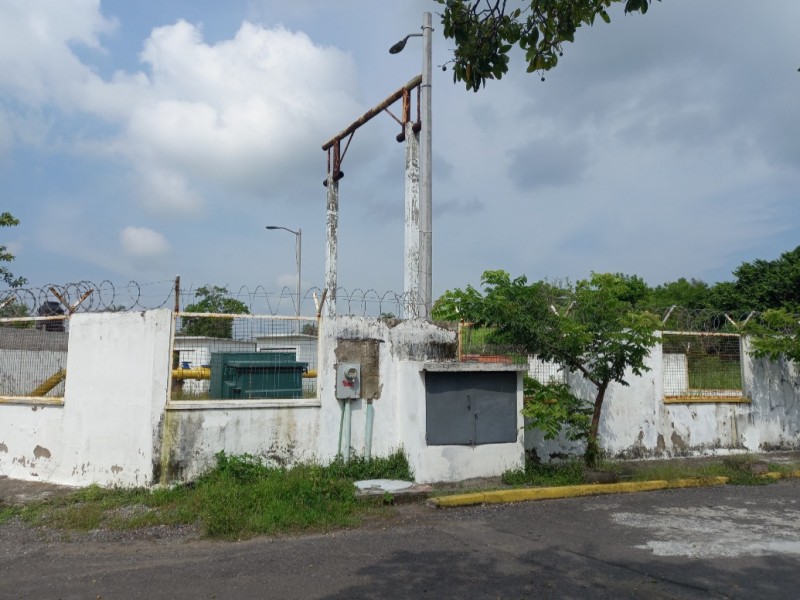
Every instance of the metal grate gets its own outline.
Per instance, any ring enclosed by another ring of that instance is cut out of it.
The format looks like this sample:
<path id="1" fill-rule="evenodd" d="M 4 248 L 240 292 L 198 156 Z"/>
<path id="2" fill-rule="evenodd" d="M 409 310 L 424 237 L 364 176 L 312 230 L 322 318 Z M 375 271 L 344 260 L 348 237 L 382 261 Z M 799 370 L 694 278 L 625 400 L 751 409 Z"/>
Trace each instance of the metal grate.
<path id="1" fill-rule="evenodd" d="M 545 385 L 552 383 L 566 383 L 566 373 L 562 366 L 552 361 L 545 361 L 535 356 L 528 356 L 529 365 L 528 376 Z"/>
<path id="2" fill-rule="evenodd" d="M 316 378 L 318 335 L 316 318 L 240 315 L 198 314 L 178 312 L 173 345 L 173 359 L 171 400 L 239 400 L 316 398 Z"/>
<path id="3" fill-rule="evenodd" d="M 64 317 L 17 318 L 0 319 L 0 396 L 7 398 L 63 398 L 66 373 L 68 342 L 68 318 Z"/>
<path id="4" fill-rule="evenodd" d="M 735 334 L 664 332 L 662 336 L 663 358 L 662 357 L 664 394 L 665 398 L 741 398 L 743 392 L 740 336 Z"/>

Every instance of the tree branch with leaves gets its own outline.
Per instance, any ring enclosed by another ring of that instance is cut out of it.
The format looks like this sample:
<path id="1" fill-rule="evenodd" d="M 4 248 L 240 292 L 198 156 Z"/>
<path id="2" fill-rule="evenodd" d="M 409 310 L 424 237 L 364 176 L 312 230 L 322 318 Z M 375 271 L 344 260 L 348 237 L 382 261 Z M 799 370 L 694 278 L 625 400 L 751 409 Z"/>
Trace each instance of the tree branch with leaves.
<path id="1" fill-rule="evenodd" d="M 597 18 L 609 23 L 610 17 L 607 11 L 612 5 L 624 2 L 626 13 L 637 12 L 646 13 L 652 0 L 521 0 L 510 5 L 506 0 L 434 0 L 444 6 L 441 18 L 445 38 L 454 40 L 456 45 L 451 62 L 454 81 L 463 82 L 468 90 L 479 91 L 489 79 L 500 79 L 508 72 L 509 54 L 515 45 L 524 50 L 528 73 L 538 71 L 542 73 L 555 67 L 563 53 L 563 43 L 574 42 L 576 31 L 583 25 L 593 25 Z"/>
<path id="2" fill-rule="evenodd" d="M 11 272 L 9 268 L 5 266 L 0 266 L 0 278 L 9 288 L 18 288 L 28 282 L 24 277 L 15 277 Z M 0 227 L 13 227 L 19 225 L 19 220 L 6 211 L 0 214 Z M 7 262 L 11 262 L 16 258 L 7 249 L 6 245 L 0 245 L 0 263 Z"/>

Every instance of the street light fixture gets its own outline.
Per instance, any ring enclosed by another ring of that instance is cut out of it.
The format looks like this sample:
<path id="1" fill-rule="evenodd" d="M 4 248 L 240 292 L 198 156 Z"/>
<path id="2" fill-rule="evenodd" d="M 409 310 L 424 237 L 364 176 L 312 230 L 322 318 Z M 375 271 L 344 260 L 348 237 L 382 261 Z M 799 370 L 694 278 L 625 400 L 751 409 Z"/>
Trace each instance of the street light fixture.
<path id="1" fill-rule="evenodd" d="M 421 228 L 420 253 L 419 293 L 425 308 L 425 317 L 430 320 L 432 305 L 432 110 L 431 93 L 432 71 L 432 14 L 426 11 L 423 15 L 422 34 L 410 34 L 392 46 L 388 51 L 393 55 L 403 50 L 409 38 L 422 36 L 423 40 L 423 60 L 420 90 L 420 104 L 422 109 L 420 139 L 420 187 L 419 220 Z"/>
<path id="2" fill-rule="evenodd" d="M 393 45 L 388 51 L 392 54 L 397 54 L 403 50 L 407 42 L 410 37 L 422 37 L 424 34 L 419 33 L 415 34 L 409 34 L 404 38 Z"/>
<path id="3" fill-rule="evenodd" d="M 295 235 L 296 239 L 295 249 L 296 251 L 296 260 L 297 274 L 296 293 L 297 299 L 296 308 L 296 315 L 300 317 L 301 308 L 300 304 L 301 300 L 301 262 L 302 240 L 302 231 L 299 227 L 297 231 L 282 226 L 267 225 L 266 230 L 283 230 Z"/>

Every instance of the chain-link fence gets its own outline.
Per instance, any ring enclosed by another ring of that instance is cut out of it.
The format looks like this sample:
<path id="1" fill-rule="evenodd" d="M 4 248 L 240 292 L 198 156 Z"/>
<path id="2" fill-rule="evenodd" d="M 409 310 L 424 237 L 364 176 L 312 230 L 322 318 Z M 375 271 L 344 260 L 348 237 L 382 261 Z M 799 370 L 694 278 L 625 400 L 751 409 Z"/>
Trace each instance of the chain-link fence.
<path id="1" fill-rule="evenodd" d="M 662 332 L 662 362 L 664 394 L 665 398 L 741 398 L 743 392 L 741 338 L 738 334 L 708 333 Z"/>
<path id="2" fill-rule="evenodd" d="M 318 328 L 316 318 L 239 315 L 234 317 L 220 314 L 179 312 L 176 316 L 176 324 L 173 348 L 171 399 L 175 401 L 188 400 L 240 400 L 317 398 L 316 377 L 318 341 Z"/>
<path id="3" fill-rule="evenodd" d="M 458 329 L 458 348 L 457 357 L 460 362 L 472 362 L 518 364 L 525 364 L 528 360 L 527 352 L 522 346 L 498 343 L 495 338 L 495 329 L 491 327 L 476 326 L 470 323 L 460 323 Z"/>
<path id="4" fill-rule="evenodd" d="M 38 318 L 20 318 L 0 319 L 0 397 L 15 398 L 63 398 L 66 373 L 69 321 L 64 315 Z"/>

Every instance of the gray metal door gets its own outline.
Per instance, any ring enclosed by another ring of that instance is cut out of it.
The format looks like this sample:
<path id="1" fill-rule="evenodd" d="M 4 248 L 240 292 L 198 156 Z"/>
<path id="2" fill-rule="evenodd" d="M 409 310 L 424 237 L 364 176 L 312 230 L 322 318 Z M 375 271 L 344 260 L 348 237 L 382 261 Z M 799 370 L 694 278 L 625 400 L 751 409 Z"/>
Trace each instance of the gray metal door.
<path id="1" fill-rule="evenodd" d="M 428 445 L 469 445 L 516 442 L 517 438 L 516 391 L 517 374 L 513 372 L 465 372 L 449 373 L 427 372 L 426 377 L 426 438 Z"/>

